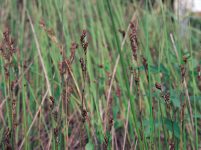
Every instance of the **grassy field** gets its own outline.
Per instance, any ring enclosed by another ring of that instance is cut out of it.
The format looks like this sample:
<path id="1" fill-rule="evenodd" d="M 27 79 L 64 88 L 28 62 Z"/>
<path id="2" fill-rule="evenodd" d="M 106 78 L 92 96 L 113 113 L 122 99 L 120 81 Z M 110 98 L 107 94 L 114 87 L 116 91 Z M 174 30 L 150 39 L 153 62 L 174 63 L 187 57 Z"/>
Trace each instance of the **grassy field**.
<path id="1" fill-rule="evenodd" d="M 159 0 L 153 4 L 148 0 L 140 1 L 124 0 L 0 0 L 0 149 L 35 149 L 71 150 L 78 149 L 95 150 L 108 149 L 120 150 L 149 149 L 201 149 L 201 37 L 200 18 L 192 18 L 185 33 L 181 33 L 179 22 L 170 5 Z"/>

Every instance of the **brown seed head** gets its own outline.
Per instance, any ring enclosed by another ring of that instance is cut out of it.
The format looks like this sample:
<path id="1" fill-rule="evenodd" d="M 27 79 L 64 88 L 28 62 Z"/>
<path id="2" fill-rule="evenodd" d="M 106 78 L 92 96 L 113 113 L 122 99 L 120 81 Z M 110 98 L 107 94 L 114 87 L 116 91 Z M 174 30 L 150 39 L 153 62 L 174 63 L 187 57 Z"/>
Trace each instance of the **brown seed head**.
<path id="1" fill-rule="evenodd" d="M 201 80 L 201 66 L 199 64 L 197 67 L 197 71 L 198 75 L 197 76 L 198 80 Z"/>
<path id="2" fill-rule="evenodd" d="M 162 90 L 162 85 L 161 84 L 156 82 L 155 85 L 156 88 L 160 90 Z"/>
<path id="3" fill-rule="evenodd" d="M 129 36 L 130 38 L 131 47 L 133 54 L 134 59 L 137 61 L 137 52 L 138 46 L 137 31 L 137 27 L 135 23 L 131 22 L 130 25 L 131 32 Z"/>
<path id="4" fill-rule="evenodd" d="M 120 29 L 119 30 L 119 31 L 122 35 L 123 39 L 125 37 L 126 33 L 124 30 Z"/>
<path id="5" fill-rule="evenodd" d="M 168 92 L 163 95 L 162 96 L 167 104 L 168 103 L 170 102 L 170 93 Z"/>
<path id="6" fill-rule="evenodd" d="M 82 43 L 86 42 L 84 40 L 86 36 L 87 32 L 87 30 L 83 30 L 81 35 L 80 38 L 81 43 Z"/>
<path id="7" fill-rule="evenodd" d="M 83 73 L 84 72 L 86 71 L 86 65 L 83 58 L 80 58 L 80 62 Z"/>

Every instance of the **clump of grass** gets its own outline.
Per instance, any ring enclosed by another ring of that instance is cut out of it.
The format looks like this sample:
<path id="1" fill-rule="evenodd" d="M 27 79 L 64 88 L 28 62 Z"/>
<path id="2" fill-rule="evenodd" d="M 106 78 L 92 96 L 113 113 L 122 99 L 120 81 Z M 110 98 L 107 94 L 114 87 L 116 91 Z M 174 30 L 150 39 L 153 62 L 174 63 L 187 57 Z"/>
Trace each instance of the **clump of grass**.
<path id="1" fill-rule="evenodd" d="M 200 31 L 189 24 L 188 42 L 177 36 L 178 22 L 173 18 L 177 17 L 172 13 L 169 3 L 145 1 L 133 1 L 111 0 L 101 1 L 97 0 L 79 1 L 33 1 L 29 3 L 25 1 L 18 3 L 14 1 L 10 2 L 5 1 L 1 6 L 6 6 L 0 9 L 0 22 L 8 24 L 16 40 L 12 39 L 8 29 L 3 31 L 0 23 L 0 32 L 2 39 L 0 43 L 0 95 L 0 126 L 4 127 L 0 129 L 0 149 L 110 149 L 198 149 L 200 145 L 200 107 L 200 80 L 201 76 L 199 47 Z M 17 44 L 19 49 L 15 48 Z"/>

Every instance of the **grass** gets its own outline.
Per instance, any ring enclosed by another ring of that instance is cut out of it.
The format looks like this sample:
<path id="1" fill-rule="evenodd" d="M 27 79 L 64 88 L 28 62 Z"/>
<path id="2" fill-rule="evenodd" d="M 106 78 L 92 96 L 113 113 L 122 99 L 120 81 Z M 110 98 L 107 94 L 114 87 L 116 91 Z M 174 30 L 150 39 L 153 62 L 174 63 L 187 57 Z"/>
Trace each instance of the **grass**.
<path id="1" fill-rule="evenodd" d="M 0 68 L 0 145 L 1 149 L 113 149 L 199 149 L 201 145 L 200 141 L 201 125 L 200 102 L 201 96 L 200 51 L 201 32 L 199 28 L 199 19 L 191 20 L 185 36 L 181 36 L 179 24 L 169 4 L 158 1 L 153 4 L 148 0 L 143 2 L 135 1 L 111 0 L 67 0 L 52 0 L 34 1 L 20 0 L 0 1 L 0 39 L 1 43 Z M 10 37 L 14 38 L 14 44 L 10 41 Z M 7 27 L 10 32 L 6 32 Z"/>

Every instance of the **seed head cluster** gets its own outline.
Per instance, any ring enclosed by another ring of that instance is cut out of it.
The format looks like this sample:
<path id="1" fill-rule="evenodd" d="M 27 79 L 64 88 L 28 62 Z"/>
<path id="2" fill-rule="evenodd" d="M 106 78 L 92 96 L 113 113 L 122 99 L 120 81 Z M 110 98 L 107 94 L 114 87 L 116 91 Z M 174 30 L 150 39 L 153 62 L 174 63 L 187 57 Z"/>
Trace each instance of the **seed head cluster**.
<path id="1" fill-rule="evenodd" d="M 134 59 L 137 61 L 137 53 L 138 45 L 137 32 L 137 28 L 136 23 L 131 22 L 130 25 L 131 32 L 129 37 L 130 37 L 131 48 L 132 50 Z"/>
<path id="2" fill-rule="evenodd" d="M 14 40 L 15 39 L 11 38 L 9 29 L 7 27 L 3 33 L 3 39 L 1 43 L 0 44 L 0 51 L 5 59 L 9 62 L 10 62 L 13 55 L 16 51 L 16 49 L 14 45 Z"/>

